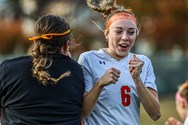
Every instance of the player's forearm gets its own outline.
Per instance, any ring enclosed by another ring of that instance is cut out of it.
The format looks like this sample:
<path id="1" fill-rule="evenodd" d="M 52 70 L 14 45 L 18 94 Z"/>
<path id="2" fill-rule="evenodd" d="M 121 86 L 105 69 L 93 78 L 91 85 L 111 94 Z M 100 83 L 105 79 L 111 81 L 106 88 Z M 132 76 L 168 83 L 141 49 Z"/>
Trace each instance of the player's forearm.
<path id="1" fill-rule="evenodd" d="M 156 92 L 153 90 L 149 90 L 143 83 L 139 77 L 138 79 L 134 79 L 138 93 L 144 108 L 151 118 L 156 121 L 157 120 L 159 119 L 161 115 L 160 110 L 160 104 L 158 99 L 158 95 L 157 92 Z"/>
<path id="2" fill-rule="evenodd" d="M 89 115 L 90 115 L 94 108 L 100 94 L 102 90 L 103 86 L 100 85 L 100 83 L 96 83 L 95 85 L 90 92 L 87 93 L 84 97 L 82 108 L 81 117 L 82 121 L 84 119 Z"/>

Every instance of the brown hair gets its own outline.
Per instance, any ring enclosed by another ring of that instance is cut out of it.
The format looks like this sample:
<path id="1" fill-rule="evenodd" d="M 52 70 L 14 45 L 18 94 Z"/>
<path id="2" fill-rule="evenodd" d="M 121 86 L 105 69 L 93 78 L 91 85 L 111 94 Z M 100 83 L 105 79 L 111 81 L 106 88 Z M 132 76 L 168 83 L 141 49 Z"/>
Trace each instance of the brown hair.
<path id="1" fill-rule="evenodd" d="M 54 36 L 49 40 L 45 40 L 47 39 L 40 38 L 34 41 L 34 42 L 30 48 L 30 52 L 33 58 L 33 67 L 32 72 L 33 70 L 33 76 L 37 78 L 43 85 L 45 85 L 49 83 L 54 84 L 58 82 L 61 79 L 65 77 L 70 75 L 70 71 L 66 72 L 63 74 L 58 78 L 52 78 L 48 72 L 48 68 L 50 67 L 53 62 L 52 54 L 55 53 L 61 53 L 62 46 L 65 46 L 68 41 L 70 38 L 70 34 L 66 34 L 68 35 L 60 36 Z M 36 35 L 40 35 L 50 33 L 62 33 L 70 29 L 70 28 L 68 24 L 64 19 L 58 16 L 52 15 L 44 15 L 36 21 L 35 25 L 35 29 Z"/>

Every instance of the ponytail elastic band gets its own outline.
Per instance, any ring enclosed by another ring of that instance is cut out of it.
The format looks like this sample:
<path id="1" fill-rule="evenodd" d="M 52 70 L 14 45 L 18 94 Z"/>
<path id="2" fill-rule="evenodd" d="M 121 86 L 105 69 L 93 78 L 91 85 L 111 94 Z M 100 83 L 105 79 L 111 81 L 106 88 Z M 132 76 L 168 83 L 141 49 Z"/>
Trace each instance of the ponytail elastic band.
<path id="1" fill-rule="evenodd" d="M 62 33 L 54 33 L 44 34 L 40 36 L 35 36 L 28 39 L 30 40 L 33 41 L 31 40 L 36 40 L 41 38 L 47 40 L 53 39 L 51 38 L 54 36 L 63 36 L 68 34 L 68 32 L 69 34 L 71 30 L 70 29 Z"/>

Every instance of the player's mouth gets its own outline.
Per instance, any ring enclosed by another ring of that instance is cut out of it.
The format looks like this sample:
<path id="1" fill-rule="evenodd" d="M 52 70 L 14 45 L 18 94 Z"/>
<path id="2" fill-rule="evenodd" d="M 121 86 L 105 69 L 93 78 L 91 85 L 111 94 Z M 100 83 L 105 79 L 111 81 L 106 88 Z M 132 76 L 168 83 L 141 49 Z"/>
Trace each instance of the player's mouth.
<path id="1" fill-rule="evenodd" d="M 119 47 L 121 51 L 124 51 L 128 50 L 130 45 L 126 43 L 124 44 L 119 44 Z"/>

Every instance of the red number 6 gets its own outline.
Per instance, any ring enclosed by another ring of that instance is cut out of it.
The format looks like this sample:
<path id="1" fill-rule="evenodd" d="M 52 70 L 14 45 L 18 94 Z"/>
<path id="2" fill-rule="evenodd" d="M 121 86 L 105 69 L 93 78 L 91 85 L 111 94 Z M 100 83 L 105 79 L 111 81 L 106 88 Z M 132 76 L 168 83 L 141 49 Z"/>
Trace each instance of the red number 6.
<path id="1" fill-rule="evenodd" d="M 127 86 L 122 86 L 121 89 L 121 97 L 122 103 L 124 106 L 128 106 L 130 103 L 130 95 L 126 93 L 129 92 L 130 92 L 130 88 Z"/>

